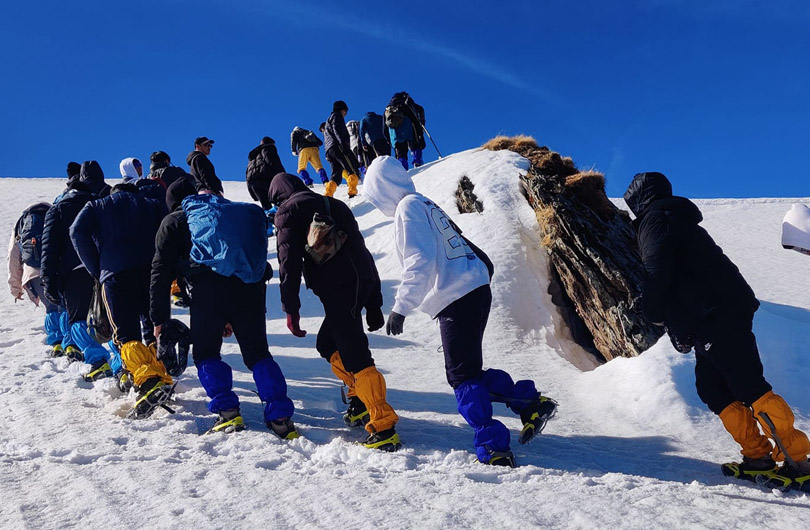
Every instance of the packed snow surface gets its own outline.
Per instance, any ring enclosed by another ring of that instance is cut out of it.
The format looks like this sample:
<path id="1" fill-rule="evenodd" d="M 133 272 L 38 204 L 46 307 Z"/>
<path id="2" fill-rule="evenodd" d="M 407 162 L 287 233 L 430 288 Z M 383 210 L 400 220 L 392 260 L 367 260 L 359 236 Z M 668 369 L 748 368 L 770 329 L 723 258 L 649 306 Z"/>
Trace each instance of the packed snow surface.
<path id="1" fill-rule="evenodd" d="M 644 355 L 598 366 L 567 337 L 547 293 L 547 259 L 539 243 L 537 220 L 520 192 L 518 177 L 529 165 L 515 153 L 472 150 L 411 170 L 417 189 L 437 202 L 494 261 L 493 306 L 485 339 L 485 366 L 506 369 L 516 379 L 533 378 L 543 393 L 560 401 L 559 413 L 542 434 L 526 446 L 517 444 L 519 419 L 496 403 L 496 416 L 512 430 L 518 469 L 491 468 L 475 462 L 471 429 L 457 413 L 453 394 L 445 380 L 438 325 L 420 312 L 406 318 L 404 335 L 369 334 L 373 355 L 388 384 L 388 399 L 402 418 L 397 427 L 405 447 L 395 454 L 373 452 L 355 444 L 366 432 L 343 426 L 339 383 L 314 348 L 323 310 L 314 295 L 302 288 L 302 328 L 310 333 L 301 340 L 287 332 L 275 278 L 267 293 L 267 329 L 270 348 L 286 376 L 302 438 L 288 442 L 277 439 L 262 425 L 262 408 L 233 338 L 226 340 L 222 357 L 234 367 L 235 385 L 248 429 L 240 433 L 199 435 L 214 422 L 192 364 L 178 382 L 174 416 L 160 409 L 150 420 L 130 421 L 122 418 L 134 397 L 121 395 L 111 379 L 86 384 L 79 379 L 88 366 L 46 357 L 42 309 L 7 295 L 0 299 L 0 526 L 4 528 L 196 528 L 371 528 L 584 528 L 807 528 L 810 498 L 799 492 L 778 493 L 721 476 L 718 463 L 739 458 L 738 449 L 719 421 L 700 402 L 694 389 L 694 356 L 677 354 L 665 337 Z M 809 258 L 780 247 L 780 226 L 783 215 L 797 199 L 696 200 L 706 217 L 703 224 L 741 270 L 763 303 L 754 322 L 767 378 L 794 408 L 798 427 L 810 432 L 810 357 L 805 350 L 810 332 Z M 365 201 L 361 193 L 350 202 L 382 276 L 386 315 L 390 311 L 399 275 L 391 221 Z M 1 221 L 7 238 L 20 212 L 31 203 L 55 198 L 65 182 L 45 179 L 0 179 Z M 453 196 L 462 175 L 469 177 L 485 207 L 482 214 L 459 214 Z M 244 182 L 225 182 L 226 197 L 249 201 Z M 275 239 L 270 239 L 269 257 L 276 268 Z M 344 185 L 335 196 L 347 200 Z M 187 310 L 175 310 L 187 322 Z"/>

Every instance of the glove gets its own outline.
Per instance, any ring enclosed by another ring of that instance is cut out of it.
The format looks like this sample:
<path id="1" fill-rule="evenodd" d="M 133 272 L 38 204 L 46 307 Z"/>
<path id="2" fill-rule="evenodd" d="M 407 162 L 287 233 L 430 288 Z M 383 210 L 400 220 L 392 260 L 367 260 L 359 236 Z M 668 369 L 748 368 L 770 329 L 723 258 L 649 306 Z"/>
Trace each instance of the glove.
<path id="1" fill-rule="evenodd" d="M 403 331 L 403 327 L 405 316 L 402 315 L 395 312 L 391 312 L 386 323 L 386 334 L 395 336 L 401 334 Z"/>
<path id="2" fill-rule="evenodd" d="M 300 328 L 300 315 L 297 313 L 287 313 L 287 326 L 291 333 L 295 336 L 301 338 L 306 336 L 307 332 Z"/>
<path id="3" fill-rule="evenodd" d="M 382 308 L 366 308 L 366 322 L 368 326 L 368 331 L 373 332 L 378 330 L 382 328 L 385 323 L 385 318 L 381 309 Z"/>
<path id="4" fill-rule="evenodd" d="M 667 331 L 669 336 L 672 344 L 675 349 L 679 352 L 683 354 L 689 354 L 694 346 L 693 342 L 690 337 L 679 337 L 674 333 L 668 330 Z"/>

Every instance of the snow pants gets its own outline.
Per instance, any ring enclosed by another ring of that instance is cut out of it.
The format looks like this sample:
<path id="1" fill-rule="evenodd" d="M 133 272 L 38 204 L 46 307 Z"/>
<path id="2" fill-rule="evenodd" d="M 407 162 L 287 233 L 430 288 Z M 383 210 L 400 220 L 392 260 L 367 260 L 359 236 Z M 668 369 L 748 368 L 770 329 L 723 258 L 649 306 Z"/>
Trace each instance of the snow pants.
<path id="1" fill-rule="evenodd" d="M 148 317 L 149 309 L 150 266 L 140 266 L 118 272 L 106 279 L 102 285 L 102 296 L 113 330 L 113 341 L 118 348 L 123 366 L 132 374 L 134 385 L 139 387 L 149 379 L 157 377 L 167 384 L 171 384 L 172 380 L 166 371 L 163 363 L 156 359 L 156 343 L 151 322 Z M 143 342 L 150 344 L 148 348 Z"/>
<path id="2" fill-rule="evenodd" d="M 350 149 L 342 150 L 339 146 L 335 145 L 326 152 L 326 157 L 331 166 L 331 181 L 338 185 L 340 184 L 343 178 L 343 171 L 345 170 L 347 175 L 346 179 L 351 189 L 353 179 L 356 185 L 359 173 L 359 165 Z"/>
<path id="3" fill-rule="evenodd" d="M 319 147 L 306 147 L 299 150 L 297 171 L 300 172 L 306 169 L 308 164 L 311 164 L 314 169 L 318 172 L 323 168 L 319 153 Z"/>
<path id="4" fill-rule="evenodd" d="M 349 388 L 349 395 L 358 397 L 367 407 L 370 419 L 365 427 L 368 432 L 384 431 L 393 427 L 398 420 L 398 416 L 387 402 L 385 380 L 383 375 L 377 370 L 368 345 L 368 339 L 363 328 L 362 316 L 356 307 L 352 307 L 351 303 L 355 298 L 355 292 L 353 288 L 338 287 L 327 296 L 321 298 L 325 313 L 325 317 L 319 330 L 316 341 L 316 349 L 322 357 L 330 362 L 333 371 Z"/>
<path id="5" fill-rule="evenodd" d="M 292 416 L 294 412 L 293 402 L 287 397 L 287 386 L 282 371 L 269 352 L 266 331 L 266 284 L 262 282 L 247 284 L 235 277 L 226 277 L 208 271 L 190 278 L 193 294 L 192 303 L 190 307 L 192 354 L 199 378 L 210 400 L 208 407 L 210 411 L 215 413 L 240 406 L 238 398 L 233 391 L 232 370 L 221 358 L 222 334 L 226 324 L 230 324 L 247 368 L 252 371 L 260 398 L 265 404 L 264 416 L 266 421 L 276 420 Z"/>
<path id="6" fill-rule="evenodd" d="M 30 292 L 43 303 L 46 313 L 44 323 L 44 327 L 46 334 L 46 340 L 47 344 L 52 346 L 62 342 L 63 338 L 63 334 L 60 324 L 61 314 L 65 312 L 64 308 L 49 301 L 44 293 L 44 288 L 42 285 L 40 277 L 36 277 L 27 283 L 25 287 Z"/>
<path id="7" fill-rule="evenodd" d="M 491 291 L 488 284 L 476 289 L 449 305 L 438 314 L 448 383 L 454 388 L 459 412 L 475 431 L 474 442 L 478 459 L 483 462 L 489 462 L 493 452 L 504 452 L 509 450 L 510 433 L 506 426 L 493 418 L 492 402 L 501 402 L 517 414 L 540 396 L 533 381 L 525 380 L 514 382 L 509 374 L 502 370 L 494 369 L 482 370 L 482 341 L 491 305 Z"/>

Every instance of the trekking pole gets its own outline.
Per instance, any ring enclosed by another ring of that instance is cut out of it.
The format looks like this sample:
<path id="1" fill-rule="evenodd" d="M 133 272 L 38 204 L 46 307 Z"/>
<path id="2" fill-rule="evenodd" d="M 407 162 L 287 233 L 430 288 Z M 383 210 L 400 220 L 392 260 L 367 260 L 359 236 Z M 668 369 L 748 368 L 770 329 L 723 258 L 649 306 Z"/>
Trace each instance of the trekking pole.
<path id="1" fill-rule="evenodd" d="M 421 126 L 423 130 L 427 135 L 437 152 L 440 159 L 442 158 L 442 156 L 435 142 L 429 132 L 426 128 L 425 125 L 420 122 L 420 126 Z"/>

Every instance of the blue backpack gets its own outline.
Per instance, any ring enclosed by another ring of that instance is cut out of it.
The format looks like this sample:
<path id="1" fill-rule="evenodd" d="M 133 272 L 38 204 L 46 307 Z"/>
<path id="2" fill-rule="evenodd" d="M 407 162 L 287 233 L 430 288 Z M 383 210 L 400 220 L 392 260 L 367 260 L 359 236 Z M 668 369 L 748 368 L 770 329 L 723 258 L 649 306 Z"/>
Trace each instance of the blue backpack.
<path id="1" fill-rule="evenodd" d="M 267 265 L 267 220 L 261 207 L 253 204 L 233 202 L 216 195 L 205 194 L 186 197 L 181 204 L 187 218 L 192 240 L 191 260 L 208 267 L 218 274 L 226 277 L 235 276 L 246 283 L 255 283 L 261 281 L 264 277 Z"/>

